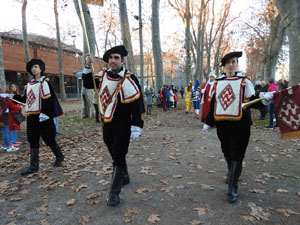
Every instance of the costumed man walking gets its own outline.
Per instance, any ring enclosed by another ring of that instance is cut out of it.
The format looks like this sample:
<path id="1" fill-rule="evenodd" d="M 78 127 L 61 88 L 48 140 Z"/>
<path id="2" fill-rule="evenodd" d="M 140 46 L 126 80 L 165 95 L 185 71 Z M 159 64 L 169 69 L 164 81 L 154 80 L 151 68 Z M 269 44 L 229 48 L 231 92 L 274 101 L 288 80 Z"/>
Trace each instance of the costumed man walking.
<path id="1" fill-rule="evenodd" d="M 99 97 L 99 108 L 103 125 L 103 138 L 113 161 L 113 170 L 112 181 L 107 206 L 117 206 L 120 202 L 119 194 L 120 194 L 122 185 L 128 184 L 130 181 L 127 168 L 126 157 L 128 150 L 130 138 L 135 139 L 140 136 L 143 126 L 142 113 L 145 112 L 142 92 L 137 77 L 122 66 L 125 56 L 127 56 L 127 49 L 122 45 L 107 50 L 103 56 L 103 60 L 108 63 L 109 69 L 99 73 L 100 76 L 95 77 L 96 86 L 98 87 Z M 90 68 L 92 61 L 92 57 L 88 54 L 86 57 L 86 66 L 83 72 L 83 78 L 84 86 L 89 89 L 94 88 L 93 79 Z"/>
<path id="2" fill-rule="evenodd" d="M 193 106 L 195 114 L 195 118 L 198 119 L 199 119 L 200 103 L 200 82 L 197 80 L 195 80 L 194 85 L 192 88 L 191 99 L 193 103 Z"/>
<path id="3" fill-rule="evenodd" d="M 242 52 L 231 52 L 223 57 L 221 61 L 221 66 L 224 66 L 225 72 L 216 79 L 214 89 L 212 94 L 211 109 L 206 119 L 205 130 L 210 130 L 212 126 L 216 125 L 218 137 L 221 143 L 221 148 L 227 163 L 228 171 L 228 176 L 227 180 L 228 184 L 228 190 L 227 195 L 229 203 L 234 203 L 238 197 L 237 188 L 238 190 L 238 180 L 241 174 L 242 168 L 242 164 L 250 137 L 250 117 L 246 110 L 242 110 L 242 103 L 256 98 L 253 85 L 250 80 L 239 72 L 237 72 L 238 62 L 238 58 L 242 56 Z M 269 93 L 264 96 L 266 100 L 270 100 L 274 94 Z M 257 103 L 250 106 L 257 108 L 263 103 Z"/>
<path id="4" fill-rule="evenodd" d="M 186 105 L 186 109 L 185 113 L 188 114 L 190 110 L 191 114 L 193 111 L 193 101 L 191 99 L 192 86 L 192 82 L 190 81 L 188 85 L 185 89 L 185 94 L 186 92 L 185 99 Z"/>
<path id="5" fill-rule="evenodd" d="M 54 123 L 53 118 L 63 115 L 63 112 L 53 88 L 49 81 L 44 75 L 45 69 L 46 69 L 45 64 L 41 59 L 32 59 L 27 63 L 26 68 L 27 72 L 31 74 L 33 78 L 25 87 L 24 96 L 14 95 L 14 99 L 19 101 L 25 103 L 25 115 L 27 115 L 27 138 L 30 145 L 30 163 L 29 167 L 21 172 L 21 175 L 25 175 L 37 172 L 39 168 L 39 140 L 41 135 L 43 140 L 51 149 L 56 157 L 56 159 L 53 166 L 58 167 L 64 160 L 64 156 L 60 148 L 55 139 L 56 133 L 56 129 Z"/>
<path id="6" fill-rule="evenodd" d="M 215 72 L 213 71 L 211 72 L 210 72 L 208 81 L 203 84 L 200 89 L 201 97 L 200 105 L 201 104 L 202 104 L 201 109 L 201 122 L 205 124 L 206 118 L 210 110 L 210 103 L 209 99 L 210 93 L 212 90 L 214 85 L 214 81 L 216 77 Z"/>

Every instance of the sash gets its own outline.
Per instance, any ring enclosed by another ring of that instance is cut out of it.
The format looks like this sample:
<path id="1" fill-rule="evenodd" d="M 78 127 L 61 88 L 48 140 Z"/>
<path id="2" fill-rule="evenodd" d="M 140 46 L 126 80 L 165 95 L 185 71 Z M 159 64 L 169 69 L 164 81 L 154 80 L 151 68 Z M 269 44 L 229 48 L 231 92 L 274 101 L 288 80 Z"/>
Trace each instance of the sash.
<path id="1" fill-rule="evenodd" d="M 214 116 L 216 121 L 227 120 L 240 120 L 242 116 L 242 104 L 243 90 L 244 82 L 245 78 L 237 77 L 234 77 L 230 78 L 226 78 L 222 80 L 219 80 L 215 86 L 215 107 Z"/>
<path id="2" fill-rule="evenodd" d="M 130 77 L 130 72 L 127 72 L 124 76 L 124 78 L 120 78 L 116 79 L 109 77 L 105 72 L 100 78 L 100 83 L 98 91 L 99 99 L 99 107 L 101 115 L 105 123 L 111 122 L 117 105 L 118 99 L 118 95 L 120 92 L 120 99 L 122 103 L 129 103 L 139 98 L 140 96 L 140 92 L 138 87 L 135 83 Z"/>

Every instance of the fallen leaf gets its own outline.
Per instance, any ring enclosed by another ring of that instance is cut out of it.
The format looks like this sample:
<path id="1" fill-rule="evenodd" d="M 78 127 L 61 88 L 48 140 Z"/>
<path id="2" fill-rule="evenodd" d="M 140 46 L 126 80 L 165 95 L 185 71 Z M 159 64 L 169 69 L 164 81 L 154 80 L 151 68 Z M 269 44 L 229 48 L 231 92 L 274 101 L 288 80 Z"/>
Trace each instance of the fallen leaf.
<path id="1" fill-rule="evenodd" d="M 160 219 L 159 217 L 161 216 L 158 214 L 153 214 L 149 216 L 148 221 L 148 222 L 155 223 L 161 220 Z"/>
<path id="2" fill-rule="evenodd" d="M 41 225 L 50 225 L 48 221 L 47 221 L 45 217 L 42 217 L 40 221 Z"/>
<path id="3" fill-rule="evenodd" d="M 83 184 L 79 186 L 75 191 L 75 192 L 79 192 L 82 188 L 87 188 L 89 186 L 87 184 Z"/>
<path id="4" fill-rule="evenodd" d="M 211 186 L 206 184 L 200 184 L 201 188 L 204 189 L 210 190 L 214 190 L 215 189 Z"/>
<path id="5" fill-rule="evenodd" d="M 73 205 L 75 204 L 76 200 L 77 199 L 72 198 L 72 199 L 66 202 L 66 203 L 68 206 Z"/>
<path id="6" fill-rule="evenodd" d="M 86 200 L 89 205 L 98 204 L 100 201 L 101 200 L 96 198 L 100 197 L 99 198 L 101 197 L 101 192 L 97 192 L 95 193 L 89 194 L 86 198 Z"/>
<path id="7" fill-rule="evenodd" d="M 82 216 L 82 218 L 80 222 L 81 225 L 84 225 L 89 222 L 90 218 L 90 216 Z"/>
<path id="8" fill-rule="evenodd" d="M 16 198 L 11 198 L 10 201 L 21 201 L 23 199 L 19 197 L 14 197 Z"/>
<path id="9" fill-rule="evenodd" d="M 264 212 L 262 208 L 255 205 L 257 204 L 251 202 L 249 203 L 248 204 L 248 208 L 249 206 L 251 210 L 250 215 L 251 216 L 255 218 L 257 220 L 269 220 L 270 213 L 266 212 Z"/>
<path id="10" fill-rule="evenodd" d="M 200 216 L 206 214 L 205 209 L 206 208 L 194 208 L 194 210 L 198 212 L 198 216 Z"/>
<path id="11" fill-rule="evenodd" d="M 7 200 L 4 199 L 0 199 L 0 204 L 2 204 Z"/>
<path id="12" fill-rule="evenodd" d="M 47 210 L 47 204 L 45 204 L 41 206 L 36 208 L 36 211 L 39 212 L 41 211 L 46 212 Z"/>
<path id="13" fill-rule="evenodd" d="M 250 190 L 250 192 L 254 193 L 265 194 L 265 191 L 260 189 L 252 189 L 254 190 Z"/>
<path id="14" fill-rule="evenodd" d="M 16 209 L 10 210 L 8 213 L 8 215 L 14 215 L 17 210 L 17 207 Z"/>
<path id="15" fill-rule="evenodd" d="M 189 223 L 192 225 L 200 225 L 201 223 L 201 221 L 198 221 L 194 220 Z"/>
<path id="16" fill-rule="evenodd" d="M 140 188 L 136 190 L 136 193 L 141 194 L 144 192 L 152 192 L 156 190 L 156 189 L 142 188 Z"/>
<path id="17" fill-rule="evenodd" d="M 279 193 L 288 193 L 290 191 L 283 189 L 277 189 L 276 192 Z"/>
<path id="18" fill-rule="evenodd" d="M 300 192 L 297 192 L 296 195 L 300 196 Z"/>
<path id="19" fill-rule="evenodd" d="M 290 209 L 276 209 L 277 212 L 282 213 L 287 217 L 289 217 L 291 215 L 298 215 L 300 214 Z"/>
<path id="20" fill-rule="evenodd" d="M 210 173 L 216 173 L 216 171 L 214 170 L 210 170 L 206 172 Z"/>
<path id="21" fill-rule="evenodd" d="M 251 221 L 251 222 L 255 221 L 255 218 L 251 216 L 242 216 L 243 219 L 247 221 Z"/>
<path id="22" fill-rule="evenodd" d="M 177 179 L 182 178 L 182 175 L 173 175 L 173 178 Z"/>

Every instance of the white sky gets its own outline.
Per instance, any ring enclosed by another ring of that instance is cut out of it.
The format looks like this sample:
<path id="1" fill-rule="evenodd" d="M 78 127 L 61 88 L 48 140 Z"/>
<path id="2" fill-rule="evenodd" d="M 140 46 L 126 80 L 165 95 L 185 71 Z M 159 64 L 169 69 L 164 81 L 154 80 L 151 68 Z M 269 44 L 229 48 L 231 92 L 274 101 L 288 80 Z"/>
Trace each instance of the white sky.
<path id="1" fill-rule="evenodd" d="M 55 24 L 53 5 L 53 0 L 28 0 L 27 13 L 27 27 L 28 33 L 33 33 L 50 37 L 55 39 L 56 35 L 54 28 Z M 164 51 L 168 51 L 170 47 L 164 44 L 168 42 L 174 33 L 178 33 L 184 35 L 184 28 L 181 20 L 177 15 L 176 11 L 171 9 L 166 2 L 168 0 L 161 0 L 160 22 L 162 49 Z M 22 4 L 16 0 L 0 0 L 0 31 L 22 30 L 21 8 Z M 69 4 L 65 8 L 61 7 L 59 9 L 59 16 L 61 31 L 68 27 L 75 33 L 79 34 L 75 40 L 69 35 L 64 41 L 67 43 L 72 45 L 74 41 L 77 48 L 82 49 L 81 29 L 79 21 L 72 1 L 69 0 Z M 251 10 L 249 7 L 253 6 L 257 0 L 234 0 L 231 10 L 233 16 L 242 15 L 233 25 L 237 32 L 233 37 L 236 48 L 232 50 L 241 50 L 244 48 L 245 40 L 240 39 L 239 28 L 244 21 L 249 21 L 251 18 Z M 94 22 L 96 28 L 99 22 L 97 18 L 101 15 L 107 13 L 107 2 L 113 1 L 115 3 L 115 7 L 119 7 L 116 0 L 104 0 L 105 7 L 89 6 Z M 128 15 L 131 28 L 138 27 L 138 22 L 133 19 L 133 15 L 138 15 L 138 1 L 134 0 L 127 0 Z M 150 24 L 151 12 L 151 0 L 143 0 L 143 10 L 146 15 L 144 18 L 146 23 Z M 134 51 L 138 54 L 139 50 L 138 31 L 134 31 L 135 35 L 131 30 Z M 102 55 L 104 50 L 102 46 L 104 45 L 103 38 L 97 42 L 100 47 L 100 55 Z M 244 69 L 246 57 L 243 57 L 240 61 L 240 69 Z M 58 0 L 59 3 L 63 6 L 63 0 Z M 223 0 L 216 0 L 217 3 L 221 4 Z M 99 32 L 96 36 L 100 35 L 104 36 Z M 148 33 L 144 31 L 144 36 Z M 133 36 L 138 37 L 134 40 Z M 120 15 L 116 14 L 117 18 Z"/>

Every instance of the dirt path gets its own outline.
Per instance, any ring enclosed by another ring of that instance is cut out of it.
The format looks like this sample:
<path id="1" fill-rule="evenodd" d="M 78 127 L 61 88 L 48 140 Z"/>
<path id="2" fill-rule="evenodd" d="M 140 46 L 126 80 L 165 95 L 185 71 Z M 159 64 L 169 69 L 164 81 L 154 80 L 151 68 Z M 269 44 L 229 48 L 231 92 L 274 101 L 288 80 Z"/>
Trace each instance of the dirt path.
<path id="1" fill-rule="evenodd" d="M 191 114 L 185 115 L 182 109 L 147 117 L 142 137 L 137 141 L 131 143 L 128 156 L 128 164 L 132 182 L 121 190 L 122 203 L 114 209 L 106 206 L 111 176 L 111 160 L 103 143 L 99 125 L 90 119 L 80 120 L 78 108 L 74 107 L 73 112 L 60 119 L 60 128 L 64 135 L 57 137 L 65 152 L 66 160 L 62 168 L 52 168 L 51 163 L 55 160 L 48 147 L 42 147 L 40 157 L 40 171 L 35 175 L 24 178 L 19 175 L 20 168 L 26 167 L 28 163 L 28 147 L 24 146 L 18 153 L 0 153 L 0 207 L 1 217 L 0 224 L 91 224 L 154 224 L 209 224 L 213 225 L 268 224 L 297 225 L 300 220 L 300 169 L 299 164 L 300 140 L 279 140 L 279 130 L 269 130 L 258 127 L 252 127 L 252 134 L 246 157 L 239 188 L 240 197 L 238 202 L 232 205 L 228 204 L 226 198 L 227 186 L 224 182 L 226 167 L 215 131 L 209 134 L 202 131 L 199 120 L 195 120 Z"/>

